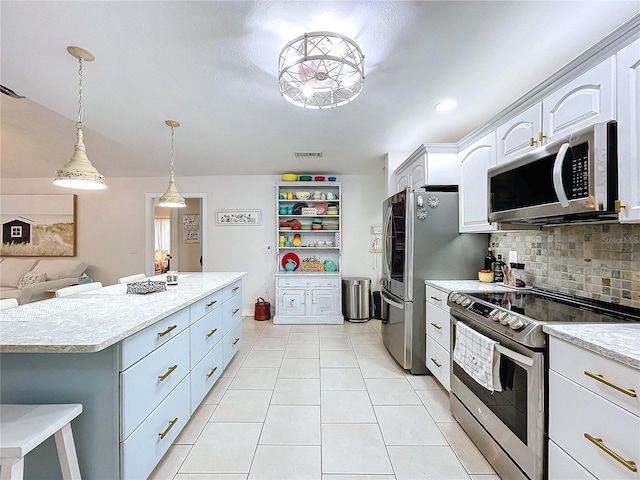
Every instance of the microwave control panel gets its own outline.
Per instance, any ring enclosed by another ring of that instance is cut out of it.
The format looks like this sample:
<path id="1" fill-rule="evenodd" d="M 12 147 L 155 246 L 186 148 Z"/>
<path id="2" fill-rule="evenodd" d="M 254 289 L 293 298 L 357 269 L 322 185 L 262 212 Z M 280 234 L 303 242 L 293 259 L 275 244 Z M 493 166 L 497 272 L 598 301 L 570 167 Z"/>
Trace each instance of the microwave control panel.
<path id="1" fill-rule="evenodd" d="M 569 183 L 565 177 L 565 188 L 568 199 L 577 199 L 589 196 L 589 172 L 588 143 L 584 143 L 570 148 L 567 153 L 568 160 L 565 164 L 571 167 L 571 178 Z"/>

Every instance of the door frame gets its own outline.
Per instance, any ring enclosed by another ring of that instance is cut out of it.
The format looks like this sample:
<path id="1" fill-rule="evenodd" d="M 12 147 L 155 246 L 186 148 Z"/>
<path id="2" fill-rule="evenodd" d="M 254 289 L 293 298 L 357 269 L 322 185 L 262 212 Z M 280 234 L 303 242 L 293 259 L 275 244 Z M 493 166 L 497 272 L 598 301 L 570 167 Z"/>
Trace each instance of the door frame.
<path id="1" fill-rule="evenodd" d="M 161 197 L 164 193 L 145 193 L 145 275 L 150 276 L 155 275 L 155 265 L 152 260 L 155 252 L 155 225 L 154 200 Z M 206 239 L 207 225 L 207 193 L 182 193 L 183 198 L 197 198 L 201 200 L 201 216 L 200 220 L 201 236 L 200 240 L 202 260 L 202 272 L 208 271 L 207 238 Z"/>

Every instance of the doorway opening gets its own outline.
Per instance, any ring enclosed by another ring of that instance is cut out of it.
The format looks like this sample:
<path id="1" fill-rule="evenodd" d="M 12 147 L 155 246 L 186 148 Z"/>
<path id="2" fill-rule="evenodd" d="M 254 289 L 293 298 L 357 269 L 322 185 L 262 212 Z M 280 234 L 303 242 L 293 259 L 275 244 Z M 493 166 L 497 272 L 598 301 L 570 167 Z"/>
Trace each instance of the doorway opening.
<path id="1" fill-rule="evenodd" d="M 146 205 L 146 225 L 145 274 L 150 275 L 159 275 L 171 270 L 183 272 L 198 272 L 206 270 L 206 194 L 199 194 L 183 195 L 187 204 L 186 208 L 177 209 L 157 206 L 161 194 L 147 194 Z"/>

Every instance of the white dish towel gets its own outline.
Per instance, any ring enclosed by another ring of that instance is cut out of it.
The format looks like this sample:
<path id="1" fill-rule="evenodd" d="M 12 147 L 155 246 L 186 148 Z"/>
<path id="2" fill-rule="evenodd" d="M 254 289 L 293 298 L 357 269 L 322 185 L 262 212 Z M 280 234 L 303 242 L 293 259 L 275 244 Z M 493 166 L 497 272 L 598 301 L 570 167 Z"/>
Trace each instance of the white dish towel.
<path id="1" fill-rule="evenodd" d="M 461 322 L 457 322 L 456 327 L 456 339 L 453 356 L 454 361 L 459 364 L 468 375 L 485 388 L 492 392 L 502 390 L 499 373 L 500 369 L 500 354 L 496 348 L 497 342 L 486 337 L 468 327 Z"/>

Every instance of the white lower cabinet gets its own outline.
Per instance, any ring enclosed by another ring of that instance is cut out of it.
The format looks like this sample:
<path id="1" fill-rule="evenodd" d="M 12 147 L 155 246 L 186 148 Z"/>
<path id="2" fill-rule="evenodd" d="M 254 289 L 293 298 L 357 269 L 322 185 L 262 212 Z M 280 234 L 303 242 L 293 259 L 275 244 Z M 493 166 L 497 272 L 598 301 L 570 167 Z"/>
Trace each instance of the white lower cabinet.
<path id="1" fill-rule="evenodd" d="M 341 277 L 334 275 L 316 275 L 304 274 L 299 276 L 277 277 L 276 294 L 277 299 L 276 312 L 273 320 L 273 324 L 338 324 L 343 323 L 341 293 Z"/>
<path id="2" fill-rule="evenodd" d="M 449 308 L 447 305 L 448 292 L 441 290 L 430 285 L 426 285 L 426 305 L 425 309 L 426 313 L 426 366 L 440 383 L 450 392 L 450 317 Z"/>
<path id="3" fill-rule="evenodd" d="M 147 478 L 220 376 L 242 344 L 241 279 L 217 291 L 124 340 L 120 347 L 121 368 L 120 375 L 120 470 L 122 479 L 135 480 Z"/>
<path id="4" fill-rule="evenodd" d="M 637 467 L 640 462 L 640 403 L 634 392 L 639 392 L 640 376 L 637 370 L 550 336 L 549 409 L 549 478 L 584 478 L 613 479 L 640 479 Z M 569 477 L 567 472 L 577 472 Z"/>

